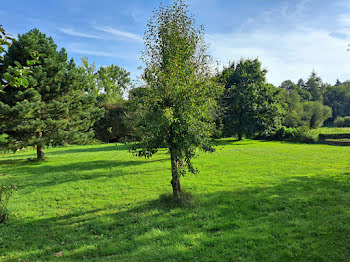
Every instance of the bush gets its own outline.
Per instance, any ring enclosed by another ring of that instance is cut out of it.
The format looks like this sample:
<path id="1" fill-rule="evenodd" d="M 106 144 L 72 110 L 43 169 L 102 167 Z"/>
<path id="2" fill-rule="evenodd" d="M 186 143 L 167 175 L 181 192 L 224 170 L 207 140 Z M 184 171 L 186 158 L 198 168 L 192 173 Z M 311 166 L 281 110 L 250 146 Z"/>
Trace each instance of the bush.
<path id="1" fill-rule="evenodd" d="M 311 143 L 316 141 L 317 139 L 316 135 L 312 134 L 310 131 L 310 129 L 304 126 L 303 127 L 291 128 L 286 127 L 282 126 L 282 127 L 278 129 L 273 133 L 269 135 L 263 137 L 261 136 L 256 138 L 261 139 L 273 140 L 282 141 L 298 142 L 307 143 Z"/>
<path id="2" fill-rule="evenodd" d="M 350 127 L 350 116 L 341 117 L 339 116 L 335 119 L 334 124 L 337 127 Z"/>
<path id="3" fill-rule="evenodd" d="M 350 116 L 345 116 L 344 118 L 344 122 L 343 126 L 346 127 L 350 127 Z"/>
<path id="4" fill-rule="evenodd" d="M 9 200 L 13 193 L 16 189 L 16 186 L 12 185 L 8 186 L 2 185 L 0 187 L 0 224 L 5 222 L 8 217 L 8 213 L 7 206 Z"/>
<path id="5" fill-rule="evenodd" d="M 339 127 L 343 127 L 344 125 L 344 118 L 339 116 L 334 120 L 334 126 Z"/>

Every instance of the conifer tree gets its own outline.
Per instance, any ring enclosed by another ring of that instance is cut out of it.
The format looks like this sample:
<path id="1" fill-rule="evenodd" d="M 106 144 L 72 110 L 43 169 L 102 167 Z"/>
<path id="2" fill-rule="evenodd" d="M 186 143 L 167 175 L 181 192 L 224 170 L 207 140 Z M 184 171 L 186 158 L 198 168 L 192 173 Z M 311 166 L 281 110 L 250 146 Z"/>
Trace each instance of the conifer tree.
<path id="1" fill-rule="evenodd" d="M 4 93 L 0 93 L 0 132 L 9 135 L 8 141 L 3 146 L 13 151 L 29 146 L 36 146 L 38 159 L 44 159 L 43 146 L 50 144 L 61 144 L 66 142 L 75 143 L 87 143 L 94 135 L 91 127 L 103 114 L 103 110 L 95 108 L 95 96 L 85 94 L 84 89 L 88 81 L 83 74 L 82 69 L 77 68 L 73 60 L 67 61 L 67 55 L 64 49 L 57 51 L 57 47 L 52 38 L 45 35 L 35 28 L 24 35 L 18 35 L 18 40 L 14 40 L 4 57 L 3 65 L 0 72 L 3 76 L 7 71 L 10 75 L 15 63 L 25 64 L 31 57 L 30 52 L 34 51 L 40 54 L 39 64 L 31 66 L 31 75 L 27 77 L 28 81 L 28 87 L 14 87 L 9 85 L 4 88 Z"/>

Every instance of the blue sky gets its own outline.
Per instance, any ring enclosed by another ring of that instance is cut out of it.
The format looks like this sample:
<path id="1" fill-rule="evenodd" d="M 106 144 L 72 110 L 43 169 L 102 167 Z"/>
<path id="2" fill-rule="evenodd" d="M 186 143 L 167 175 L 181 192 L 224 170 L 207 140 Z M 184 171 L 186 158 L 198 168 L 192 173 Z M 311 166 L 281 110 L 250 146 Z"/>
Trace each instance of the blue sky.
<path id="1" fill-rule="evenodd" d="M 219 0 L 188 0 L 191 12 L 195 15 L 197 22 L 205 26 L 206 40 L 210 45 L 209 52 L 221 66 L 241 58 L 259 58 L 268 71 L 267 80 L 276 85 L 287 79 L 295 81 L 300 78 L 307 78 L 313 69 L 327 82 L 334 83 L 337 78 L 343 81 L 350 79 L 350 54 L 347 50 L 347 45 L 350 41 L 350 0 L 344 0 L 241 0 L 229 1 Z M 170 2 L 157 0 L 152 1 L 140 0 L 116 1 L 108 0 L 61 0 L 57 1 L 31 0 L 2 0 L 0 11 L 0 22 L 8 32 L 14 35 L 25 33 L 31 29 L 36 28 L 52 37 L 59 47 L 66 48 L 68 55 L 78 61 L 86 55 L 90 62 L 94 61 L 98 66 L 113 64 L 125 67 L 135 79 L 140 72 L 136 69 L 141 66 L 140 53 L 143 49 L 142 35 L 146 29 L 146 24 L 154 9 L 162 2 L 166 4 Z"/>

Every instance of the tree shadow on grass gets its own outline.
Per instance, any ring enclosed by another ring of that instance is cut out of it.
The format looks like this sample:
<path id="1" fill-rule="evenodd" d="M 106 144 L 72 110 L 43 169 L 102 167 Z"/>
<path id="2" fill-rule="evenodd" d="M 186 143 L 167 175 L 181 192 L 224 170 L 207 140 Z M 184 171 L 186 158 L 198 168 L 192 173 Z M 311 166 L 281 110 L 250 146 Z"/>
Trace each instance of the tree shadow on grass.
<path id="1" fill-rule="evenodd" d="M 350 203 L 350 177 L 344 175 L 336 177 L 293 177 L 270 187 L 259 187 L 238 191 L 226 191 L 197 195 L 201 205 L 191 208 L 175 208 L 167 206 L 161 199 L 139 202 L 139 206 L 129 209 L 116 206 L 71 213 L 67 215 L 28 221 L 18 218 L 1 227 L 0 247 L 4 256 L 11 259 L 52 260 L 56 252 L 63 251 L 63 258 L 68 261 L 86 259 L 94 260 L 107 259 L 122 261 L 238 261 L 347 261 L 350 254 L 348 239 L 350 232 L 348 207 Z"/>
<path id="2" fill-rule="evenodd" d="M 128 145 L 124 144 L 113 145 L 111 144 L 106 145 L 102 146 L 90 145 L 86 145 L 82 148 L 83 147 L 75 148 L 71 148 L 63 146 L 44 148 L 45 155 L 50 158 L 50 155 L 54 155 L 82 153 L 90 153 L 103 152 L 114 151 L 127 150 L 129 149 Z M 33 151 L 33 153 L 23 154 L 18 155 L 15 153 L 8 155 L 2 156 L 3 160 L 0 160 L 0 164 L 4 163 L 8 161 L 16 161 L 35 160 L 36 152 Z M 12 159 L 15 157 L 24 157 L 20 159 Z M 54 149 L 54 151 L 51 150 Z M 30 157 L 32 158 L 27 158 Z"/>
<path id="3" fill-rule="evenodd" d="M 58 150 L 60 149 L 50 152 L 48 152 L 47 155 L 58 155 L 62 154 L 81 153 L 86 153 L 105 152 L 112 151 L 127 150 L 129 149 L 128 145 L 124 144 L 113 144 L 115 145 L 108 144 L 108 145 L 101 147 L 103 146 L 91 146 L 87 145 L 81 148 L 69 148 L 61 150 Z"/>
<path id="4" fill-rule="evenodd" d="M 243 141 L 245 140 L 229 139 L 222 139 L 218 140 L 215 140 L 214 145 L 215 146 L 233 145 L 238 145 L 238 146 L 242 145 L 246 145 L 250 144 L 251 146 L 251 143 L 247 143 Z"/>
<path id="5" fill-rule="evenodd" d="M 11 175 L 11 183 L 16 185 L 19 189 L 29 191 L 35 188 L 57 185 L 65 183 L 82 181 L 83 180 L 91 180 L 105 177 L 106 178 L 113 178 L 131 174 L 135 171 L 129 171 L 129 168 L 153 162 L 160 162 L 167 161 L 167 159 L 159 159 L 143 161 L 137 159 L 137 161 L 102 160 L 94 161 L 90 161 L 57 165 L 58 166 L 44 165 L 24 165 L 20 161 L 21 165 L 12 168 L 17 175 Z M 147 171 L 136 171 L 138 175 Z M 152 170 L 148 171 L 152 173 Z"/>

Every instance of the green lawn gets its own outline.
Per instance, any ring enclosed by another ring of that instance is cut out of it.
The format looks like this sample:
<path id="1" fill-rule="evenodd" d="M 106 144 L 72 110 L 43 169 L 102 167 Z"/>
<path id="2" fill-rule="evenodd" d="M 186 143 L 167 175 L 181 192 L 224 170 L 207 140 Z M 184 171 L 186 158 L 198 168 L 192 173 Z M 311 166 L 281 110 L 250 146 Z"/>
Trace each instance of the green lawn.
<path id="1" fill-rule="evenodd" d="M 0 160 L 0 168 L 8 174 L 4 179 L 5 184 L 15 183 L 19 189 L 8 204 L 13 217 L 0 227 L 0 261 L 80 261 L 84 259 L 94 261 L 350 261 L 350 147 L 313 144 L 294 144 L 246 140 L 239 142 L 228 140 L 219 140 L 216 153 L 210 154 L 203 153 L 194 162 L 201 172 L 197 175 L 188 175 L 181 180 L 186 191 L 193 193 L 197 200 L 197 205 L 182 208 L 169 206 L 160 195 L 171 191 L 169 157 L 163 150 L 150 159 L 136 158 L 129 153 L 124 145 L 107 144 L 87 146 L 72 146 L 46 150 L 47 160 L 43 162 L 29 161 L 26 159 L 34 156 L 34 152 L 29 151 L 15 155 L 3 155 Z"/>

